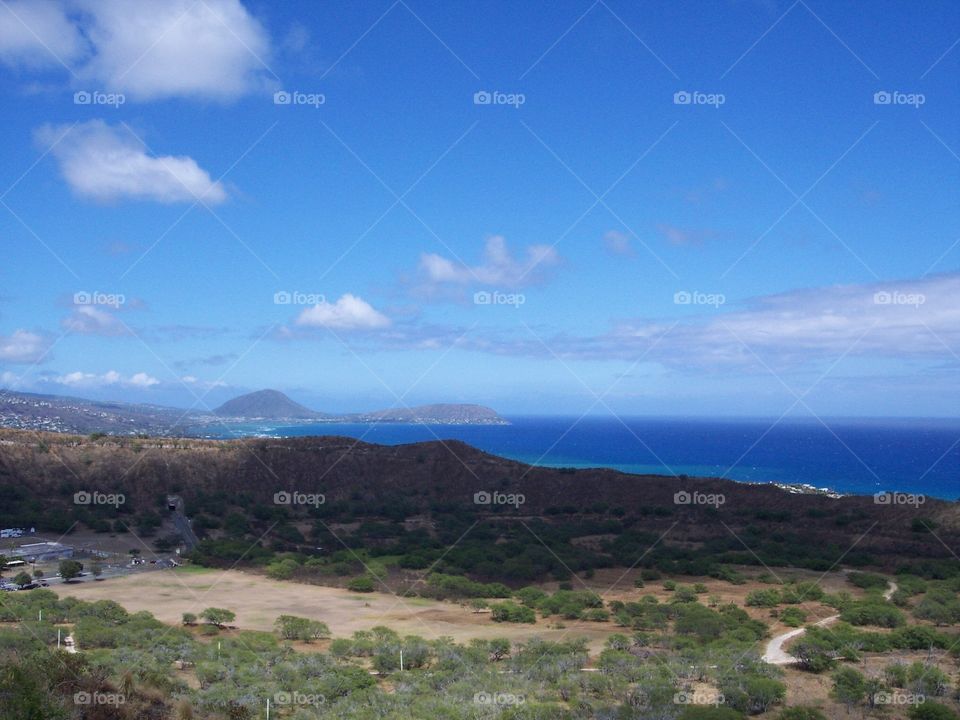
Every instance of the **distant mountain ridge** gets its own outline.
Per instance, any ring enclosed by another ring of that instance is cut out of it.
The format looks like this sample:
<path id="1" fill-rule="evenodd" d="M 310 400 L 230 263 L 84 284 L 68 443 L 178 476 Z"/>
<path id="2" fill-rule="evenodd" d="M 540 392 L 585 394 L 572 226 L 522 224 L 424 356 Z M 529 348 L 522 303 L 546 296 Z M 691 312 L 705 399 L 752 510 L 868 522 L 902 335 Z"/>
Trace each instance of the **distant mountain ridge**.
<path id="1" fill-rule="evenodd" d="M 240 396 L 226 402 L 210 412 L 155 405 L 92 400 L 66 396 L 35 394 L 0 389 L 0 428 L 82 434 L 103 433 L 112 435 L 185 437 L 206 435 L 211 426 L 231 421 L 266 421 L 313 422 L 464 424 L 491 425 L 506 425 L 510 423 L 491 408 L 473 404 L 438 404 L 347 414 L 334 414 L 316 411 L 294 401 L 278 390 L 262 390 Z"/>
<path id="2" fill-rule="evenodd" d="M 234 398 L 213 410 L 214 414 L 220 417 L 251 420 L 307 420 L 337 422 L 372 423 L 379 422 L 457 424 L 510 424 L 491 408 L 475 404 L 431 404 L 413 407 L 394 408 L 363 413 L 335 414 L 314 411 L 294 401 L 283 393 L 275 390 L 261 390 Z"/>
<path id="3" fill-rule="evenodd" d="M 408 408 L 397 408 L 345 416 L 352 422 L 423 422 L 429 420 L 440 423 L 469 424 L 505 424 L 504 420 L 491 408 L 474 404 L 431 404 Z"/>

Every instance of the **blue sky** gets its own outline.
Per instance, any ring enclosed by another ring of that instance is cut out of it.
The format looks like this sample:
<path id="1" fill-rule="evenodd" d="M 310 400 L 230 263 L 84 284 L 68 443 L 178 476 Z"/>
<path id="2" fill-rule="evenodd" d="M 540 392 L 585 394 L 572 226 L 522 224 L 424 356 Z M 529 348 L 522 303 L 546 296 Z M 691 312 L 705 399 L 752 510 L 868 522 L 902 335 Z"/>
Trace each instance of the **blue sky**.
<path id="1" fill-rule="evenodd" d="M 960 367 L 960 8 L 955 3 L 766 1 L 682 2 L 439 3 L 422 1 L 277 4 L 228 0 L 168 3 L 6 0 L 0 3 L 0 92 L 5 133 L 0 144 L 0 387 L 206 408 L 244 391 L 272 386 L 317 409 L 341 411 L 445 401 L 485 403 L 505 413 L 755 415 L 955 415 Z"/>

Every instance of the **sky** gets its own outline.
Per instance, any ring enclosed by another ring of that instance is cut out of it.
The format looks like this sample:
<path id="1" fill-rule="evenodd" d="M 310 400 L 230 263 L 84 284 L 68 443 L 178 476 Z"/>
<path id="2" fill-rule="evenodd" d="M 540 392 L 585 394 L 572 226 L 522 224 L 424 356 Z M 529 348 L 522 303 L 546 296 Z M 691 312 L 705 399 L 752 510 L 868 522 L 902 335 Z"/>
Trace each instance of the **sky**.
<path id="1" fill-rule="evenodd" d="M 439 402 L 481 402 L 506 414 L 762 416 L 957 416 L 960 357 L 960 4 L 944 1 L 733 0 L 629 3 L 618 0 L 540 2 L 260 2 L 232 0 L 0 0 L 0 388 L 206 409 L 243 392 L 273 387 L 320 411 L 356 411 Z"/>

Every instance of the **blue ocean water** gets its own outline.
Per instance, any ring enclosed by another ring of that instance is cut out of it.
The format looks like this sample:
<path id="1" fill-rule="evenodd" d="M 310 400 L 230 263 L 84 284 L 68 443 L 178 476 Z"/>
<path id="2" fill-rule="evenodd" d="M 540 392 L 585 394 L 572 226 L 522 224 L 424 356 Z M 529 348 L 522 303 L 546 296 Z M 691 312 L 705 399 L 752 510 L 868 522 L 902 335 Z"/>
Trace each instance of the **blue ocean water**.
<path id="1" fill-rule="evenodd" d="M 511 425 L 501 426 L 315 423 L 290 426 L 247 424 L 230 426 L 229 431 L 211 426 L 205 430 L 219 437 L 337 435 L 383 444 L 399 444 L 441 439 L 457 439 L 494 454 L 534 464 L 570 467 L 608 467 L 632 473 L 677 474 L 724 477 L 741 481 L 803 483 L 853 494 L 870 494 L 882 491 L 916 493 L 952 500 L 960 499 L 960 419 L 829 419 L 825 425 L 816 420 L 784 421 L 774 425 L 772 420 L 647 418 L 510 417 Z"/>

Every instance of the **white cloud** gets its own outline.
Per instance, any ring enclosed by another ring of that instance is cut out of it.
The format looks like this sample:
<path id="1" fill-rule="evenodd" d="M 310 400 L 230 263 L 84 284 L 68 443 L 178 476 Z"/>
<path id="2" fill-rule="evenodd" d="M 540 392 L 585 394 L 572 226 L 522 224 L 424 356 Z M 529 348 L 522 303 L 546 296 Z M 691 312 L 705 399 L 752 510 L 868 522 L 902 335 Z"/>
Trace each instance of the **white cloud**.
<path id="1" fill-rule="evenodd" d="M 263 26 L 236 0 L 17 0 L 0 6 L 0 60 L 25 65 L 65 65 L 81 81 L 106 91 L 121 92 L 134 99 L 149 100 L 178 97 L 227 100 L 264 85 L 271 42 Z"/>
<path id="2" fill-rule="evenodd" d="M 227 383 L 221 380 L 210 381 L 206 381 L 192 375 L 185 375 L 180 378 L 181 382 L 189 386 L 204 390 L 209 390 L 219 388 L 228 387 Z"/>
<path id="3" fill-rule="evenodd" d="M 95 49 L 94 56 L 80 72 L 103 83 L 107 88 L 127 93 L 135 98 L 150 99 L 177 96 L 229 98 L 242 94 L 258 83 L 257 77 L 264 68 L 263 61 L 269 53 L 269 38 L 264 30 L 238 0 L 181 0 L 157 2 L 149 0 L 83 0 L 82 5 L 91 15 L 93 23 L 85 30 Z"/>
<path id="4" fill-rule="evenodd" d="M 134 374 L 129 380 L 129 383 L 135 387 L 146 388 L 159 384 L 159 380 L 142 372 Z"/>
<path id="5" fill-rule="evenodd" d="M 90 388 L 112 386 L 134 387 L 144 389 L 160 384 L 159 380 L 142 371 L 126 378 L 117 371 L 111 370 L 101 374 L 89 373 L 77 371 L 54 377 L 53 381 L 58 384 L 70 387 Z"/>
<path id="6" fill-rule="evenodd" d="M 15 331 L 12 335 L 6 336 L 0 335 L 0 360 L 12 363 L 32 363 L 39 362 L 47 351 L 49 346 L 48 340 L 39 334 L 20 329 Z"/>
<path id="7" fill-rule="evenodd" d="M 53 145 L 59 137 L 64 136 L 53 148 L 52 152 L 66 181 L 77 194 L 99 201 L 108 201 L 124 198 L 155 201 L 163 203 L 191 202 L 199 198 L 208 204 L 226 201 L 227 195 L 222 185 L 215 181 L 191 157 L 149 156 L 137 138 L 123 128 L 113 128 L 98 119 L 74 126 L 70 131 L 63 127 L 44 126 L 36 132 L 37 140 L 46 147 Z"/>
<path id="8" fill-rule="evenodd" d="M 297 325 L 312 327 L 323 327 L 339 329 L 376 329 L 390 326 L 390 320 L 361 298 L 348 293 L 341 296 L 335 303 L 323 302 L 303 310 L 296 320 Z"/>
<path id="9" fill-rule="evenodd" d="M 514 258 L 508 248 L 504 237 L 497 235 L 486 238 L 482 262 L 473 266 L 432 253 L 421 254 L 420 268 L 428 283 L 434 285 L 461 285 L 480 284 L 497 287 L 512 288 L 534 283 L 542 279 L 542 272 L 559 262 L 559 256 L 552 246 L 540 244 L 527 246 L 525 257 L 521 259 Z"/>
<path id="10" fill-rule="evenodd" d="M 620 231 L 615 230 L 611 230 L 604 234 L 603 240 L 605 248 L 609 253 L 620 256 L 632 256 L 634 251 L 629 237 Z"/>
<path id="11" fill-rule="evenodd" d="M 110 312 L 93 306 L 81 306 L 76 308 L 66 317 L 61 322 L 62 328 L 76 334 L 116 336 L 129 333 L 126 326 Z"/>
<path id="12" fill-rule="evenodd" d="M 650 346 L 651 358 L 672 365 L 758 364 L 758 357 L 770 364 L 786 367 L 844 355 L 892 358 L 954 359 L 960 352 L 960 272 L 909 280 L 805 289 L 754 299 L 738 310 L 704 308 L 697 315 L 676 325 L 664 320 L 640 320 L 624 323 L 608 335 L 571 341 L 568 350 L 590 356 L 628 357 Z"/>
<path id="13" fill-rule="evenodd" d="M 417 349 L 436 345 L 498 355 L 551 359 L 555 356 L 571 360 L 621 360 L 633 362 L 639 358 L 662 367 L 710 372 L 723 369 L 785 372 L 802 368 L 823 368 L 842 356 L 956 367 L 960 353 L 960 271 L 917 279 L 806 289 L 757 298 L 735 307 L 729 302 L 716 306 L 681 305 L 682 314 L 669 313 L 674 317 L 630 319 L 595 335 L 579 335 L 542 329 L 535 338 L 529 328 L 504 328 L 468 329 L 463 327 L 402 324 L 376 337 L 379 348 Z M 699 288 L 700 296 L 710 294 L 710 288 Z"/>
<path id="14" fill-rule="evenodd" d="M 0 386 L 11 388 L 16 388 L 21 386 L 21 376 L 9 371 L 0 372 Z"/>
<path id="15" fill-rule="evenodd" d="M 67 16 L 65 5 L 57 2 L 39 2 L 35 0 L 10 0 L 0 4 L 0 61 L 10 64 L 37 67 L 74 63 L 88 52 L 87 45 L 79 29 Z"/>

